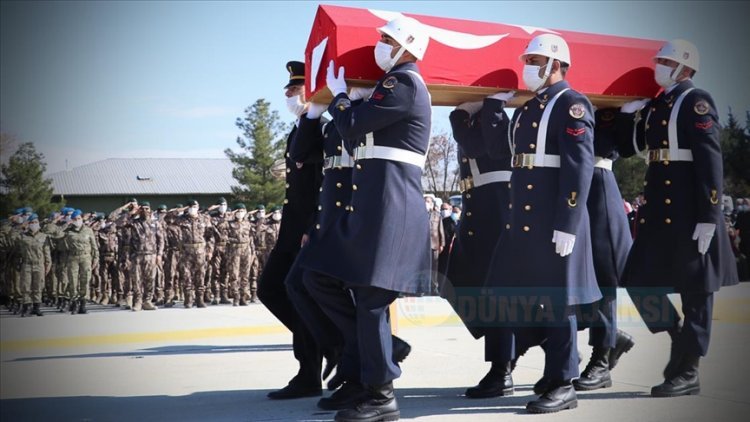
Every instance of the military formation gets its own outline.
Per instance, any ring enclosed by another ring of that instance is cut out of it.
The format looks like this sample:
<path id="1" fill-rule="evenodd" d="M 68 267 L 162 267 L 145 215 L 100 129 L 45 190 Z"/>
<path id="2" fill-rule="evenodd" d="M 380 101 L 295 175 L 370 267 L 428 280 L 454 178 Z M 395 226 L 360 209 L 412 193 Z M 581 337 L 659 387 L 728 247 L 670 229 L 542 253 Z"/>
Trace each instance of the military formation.
<path id="1" fill-rule="evenodd" d="M 257 281 L 261 269 L 278 238 L 282 210 L 276 206 L 268 217 L 263 204 L 249 211 L 243 203 L 237 203 L 230 212 L 225 199 L 220 198 L 217 204 L 201 210 L 197 201 L 191 199 L 186 206 L 179 204 L 169 210 L 164 204 L 153 210 L 149 202 L 131 200 L 108 215 L 65 207 L 42 220 L 30 207 L 17 209 L 1 226 L 2 267 L 0 293 L 10 310 L 23 317 L 29 315 L 43 316 L 42 305 L 73 314 L 85 314 L 89 303 L 113 306 L 135 311 L 156 310 L 159 306 L 172 307 L 179 301 L 186 308 L 222 304 L 242 306 L 258 302 Z"/>

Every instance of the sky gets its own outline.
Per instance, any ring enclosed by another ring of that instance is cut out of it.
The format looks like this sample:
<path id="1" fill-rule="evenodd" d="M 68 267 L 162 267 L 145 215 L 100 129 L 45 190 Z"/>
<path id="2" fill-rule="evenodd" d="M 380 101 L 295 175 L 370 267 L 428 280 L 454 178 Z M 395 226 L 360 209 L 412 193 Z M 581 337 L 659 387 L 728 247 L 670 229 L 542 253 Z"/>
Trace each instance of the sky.
<path id="1" fill-rule="evenodd" d="M 219 2 L 215 1 L 121 2 L 11 2 L 0 2 L 0 130 L 22 142 L 33 142 L 46 159 L 48 174 L 108 158 L 177 157 L 224 158 L 225 148 L 237 149 L 235 139 L 240 133 L 234 124 L 245 108 L 264 97 L 287 122 L 294 119 L 286 110 L 283 87 L 289 77 L 284 65 L 290 60 L 301 60 L 319 2 Z M 724 122 L 730 106 L 742 123 L 750 104 L 750 86 L 748 82 L 750 26 L 747 2 L 682 2 L 674 1 L 548 2 L 436 1 L 352 2 L 330 1 L 325 3 L 436 16 L 664 40 L 679 38 L 691 40 L 701 52 L 701 69 L 694 81 L 712 94 Z M 448 107 L 434 107 L 433 133 L 449 130 Z M 11 151 L 2 151 L 4 162 Z"/>

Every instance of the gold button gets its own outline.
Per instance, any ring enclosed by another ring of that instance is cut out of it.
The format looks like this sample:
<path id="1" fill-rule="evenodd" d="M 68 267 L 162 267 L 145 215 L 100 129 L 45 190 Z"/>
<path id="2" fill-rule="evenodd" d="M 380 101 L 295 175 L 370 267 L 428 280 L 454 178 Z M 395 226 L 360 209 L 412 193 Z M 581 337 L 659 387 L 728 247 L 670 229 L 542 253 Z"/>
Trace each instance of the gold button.
<path id="1" fill-rule="evenodd" d="M 359 170 L 363 169 L 361 168 L 363 167 L 359 164 L 356 164 L 356 168 Z"/>
<path id="2" fill-rule="evenodd" d="M 467 213 L 466 211 L 466 216 L 469 217 L 473 216 L 472 215 L 472 212 L 468 211 Z"/>
<path id="3" fill-rule="evenodd" d="M 351 205 L 349 210 L 352 212 L 354 211 L 354 207 L 352 206 Z"/>
<path id="4" fill-rule="evenodd" d="M 290 153 L 288 151 L 286 154 L 287 159 L 288 158 L 290 157 Z"/>
<path id="5" fill-rule="evenodd" d="M 337 147 L 337 151 L 342 151 L 342 147 L 340 145 L 338 146 Z"/>
<path id="6" fill-rule="evenodd" d="M 671 185 L 672 181 L 671 183 L 671 180 L 668 179 L 664 182 L 667 186 Z"/>
<path id="7" fill-rule="evenodd" d="M 531 149 L 535 149 L 536 145 L 532 143 L 532 144 L 529 145 Z"/>
<path id="8" fill-rule="evenodd" d="M 527 189 L 530 190 L 532 190 L 534 186 L 532 184 L 528 184 L 530 185 L 527 185 Z"/>
<path id="9" fill-rule="evenodd" d="M 646 130 L 650 129 L 650 125 L 648 124 L 646 124 L 645 127 Z"/>
<path id="10" fill-rule="evenodd" d="M 545 105 L 544 104 L 540 104 L 539 107 L 540 109 L 544 109 L 545 107 Z"/>
<path id="11" fill-rule="evenodd" d="M 342 183 L 338 182 L 337 181 L 336 186 L 337 188 L 341 188 L 342 187 Z"/>
<path id="12" fill-rule="evenodd" d="M 643 186 L 647 186 L 648 185 L 648 181 L 644 181 L 643 184 Z"/>
<path id="13" fill-rule="evenodd" d="M 358 189 L 357 185 L 352 185 L 352 189 L 356 191 Z"/>
<path id="14" fill-rule="evenodd" d="M 509 209 L 512 209 L 512 203 L 509 203 L 508 206 Z"/>
<path id="15" fill-rule="evenodd" d="M 670 218 L 666 218 L 665 221 L 666 224 L 671 224 L 672 220 Z"/>
<path id="16" fill-rule="evenodd" d="M 350 206 L 347 205 L 345 208 L 346 211 L 349 211 L 350 210 Z"/>
<path id="17" fill-rule="evenodd" d="M 289 200 L 288 202 L 288 199 L 284 199 L 283 203 L 286 204 L 288 204 Z"/>
<path id="18" fill-rule="evenodd" d="M 520 127 L 520 123 L 517 122 L 515 126 L 516 130 L 517 129 Z"/>
<path id="19" fill-rule="evenodd" d="M 511 182 L 508 183 L 508 188 L 511 188 Z"/>
<path id="20" fill-rule="evenodd" d="M 651 112 L 653 112 L 657 109 L 655 107 L 651 107 Z"/>
<path id="21" fill-rule="evenodd" d="M 670 145 L 669 144 L 667 140 L 663 140 L 662 143 L 662 145 L 666 146 Z"/>
<path id="22" fill-rule="evenodd" d="M 468 161 L 466 158 L 462 158 L 462 163 L 467 163 Z"/>
<path id="23" fill-rule="evenodd" d="M 321 186 L 319 189 L 319 192 L 322 192 L 323 190 L 323 189 Z"/>
<path id="24" fill-rule="evenodd" d="M 474 234 L 474 232 L 472 231 L 468 231 L 468 235 L 471 236 L 475 235 Z"/>
<path id="25" fill-rule="evenodd" d="M 364 143 L 360 143 L 359 145 L 360 147 L 364 147 L 366 145 Z"/>
<path id="26" fill-rule="evenodd" d="M 470 199 L 471 198 L 471 194 L 467 193 L 466 196 L 467 199 Z"/>
<path id="27" fill-rule="evenodd" d="M 671 163 L 667 160 L 664 160 L 662 163 L 666 166 L 667 166 Z"/>
<path id="28" fill-rule="evenodd" d="M 285 186 L 287 189 L 291 186 L 290 185 L 289 183 L 286 183 Z"/>
<path id="29" fill-rule="evenodd" d="M 341 206 L 341 202 L 340 201 L 336 201 L 336 203 L 335 203 L 337 207 L 340 207 Z"/>
<path id="30" fill-rule="evenodd" d="M 523 226 L 523 231 L 527 232 L 531 229 L 530 228 L 529 226 Z"/>
<path id="31" fill-rule="evenodd" d="M 672 202 L 670 198 L 666 198 L 665 200 L 665 204 L 669 205 Z"/>
<path id="32" fill-rule="evenodd" d="M 668 108 L 672 108 L 673 106 L 672 102 L 671 104 L 670 102 L 668 105 Z"/>
<path id="33" fill-rule="evenodd" d="M 320 204 L 317 209 L 320 211 L 321 209 L 322 211 L 322 207 Z"/>
<path id="34" fill-rule="evenodd" d="M 639 222 L 642 224 L 646 223 L 645 222 L 645 218 L 641 218 Z"/>
<path id="35" fill-rule="evenodd" d="M 286 170 L 287 173 L 290 173 L 291 171 L 290 167 L 289 169 L 288 167 Z"/>
<path id="36" fill-rule="evenodd" d="M 524 106 L 524 110 L 528 110 L 528 106 Z"/>
<path id="37" fill-rule="evenodd" d="M 525 211 L 529 211 L 531 210 L 531 206 L 529 205 L 525 205 L 524 208 Z"/>
<path id="38" fill-rule="evenodd" d="M 506 229 L 510 229 L 510 224 L 506 224 L 505 228 L 506 226 Z"/>
<path id="39" fill-rule="evenodd" d="M 320 227 L 320 224 L 316 224 L 315 228 L 316 226 L 316 230 L 317 228 L 319 231 Z"/>
<path id="40" fill-rule="evenodd" d="M 535 122 L 533 122 L 532 125 L 533 128 L 537 128 L 538 126 L 539 125 Z"/>
<path id="41" fill-rule="evenodd" d="M 666 126 L 667 125 L 667 121 L 666 120 L 662 120 L 661 122 L 662 126 Z"/>

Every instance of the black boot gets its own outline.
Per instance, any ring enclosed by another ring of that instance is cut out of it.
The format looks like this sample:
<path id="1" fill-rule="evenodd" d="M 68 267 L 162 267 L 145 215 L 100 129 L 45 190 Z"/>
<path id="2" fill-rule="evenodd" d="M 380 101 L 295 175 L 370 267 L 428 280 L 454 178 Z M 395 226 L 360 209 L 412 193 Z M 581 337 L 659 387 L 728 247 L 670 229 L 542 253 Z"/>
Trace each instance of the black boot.
<path id="1" fill-rule="evenodd" d="M 617 364 L 622 354 L 626 353 L 631 350 L 635 343 L 633 339 L 630 335 L 623 331 L 618 329 L 616 336 L 616 342 L 615 347 L 610 350 L 609 357 L 609 369 L 612 370 Z"/>
<path id="2" fill-rule="evenodd" d="M 674 397 L 686 395 L 700 394 L 700 386 L 698 372 L 700 356 L 692 354 L 684 354 L 681 360 L 681 363 L 674 376 L 665 380 L 665 382 L 652 388 L 651 395 L 655 397 Z"/>
<path id="3" fill-rule="evenodd" d="M 664 379 L 669 380 L 677 375 L 682 363 L 683 353 L 678 345 L 678 340 L 682 331 L 681 325 L 679 325 L 668 331 L 671 339 L 670 354 L 669 360 L 663 372 Z"/>
<path id="4" fill-rule="evenodd" d="M 552 413 L 567 409 L 572 409 L 577 407 L 577 398 L 575 390 L 573 386 L 570 382 L 552 382 L 551 387 L 537 400 L 528 403 L 526 409 L 531 413 Z"/>
<path id="5" fill-rule="evenodd" d="M 297 375 L 282 389 L 270 392 L 266 395 L 269 399 L 278 400 L 294 399 L 298 398 L 319 396 L 322 395 L 322 389 L 319 380 L 317 385 L 305 383 L 300 375 Z"/>
<path id="6" fill-rule="evenodd" d="M 86 299 L 84 298 L 79 299 L 78 314 L 87 314 L 86 303 Z"/>
<path id="7" fill-rule="evenodd" d="M 514 394 L 514 387 L 511 372 L 511 361 L 503 363 L 497 362 L 493 362 L 489 371 L 480 382 L 476 386 L 468 388 L 465 393 L 466 398 L 488 398 L 493 397 L 508 396 Z"/>
<path id="8" fill-rule="evenodd" d="M 594 347 L 590 360 L 579 379 L 573 381 L 574 388 L 578 391 L 584 391 L 597 389 L 611 387 L 612 383 L 609 369 L 610 365 L 609 360 L 611 349 L 606 348 Z"/>
<path id="9" fill-rule="evenodd" d="M 72 315 L 77 313 L 78 304 L 78 300 L 74 299 L 70 299 L 70 303 L 69 310 L 70 311 Z"/>
<path id="10" fill-rule="evenodd" d="M 524 355 L 529 349 L 528 347 L 524 347 L 524 348 L 517 350 L 516 349 L 515 357 L 511 360 L 510 365 L 511 363 L 511 372 L 515 369 L 518 359 Z"/>
<path id="11" fill-rule="evenodd" d="M 352 409 L 356 407 L 356 405 L 367 399 L 369 396 L 368 390 L 359 382 L 345 381 L 340 388 L 333 393 L 330 397 L 320 399 L 317 404 L 320 409 L 327 410 L 337 410 Z"/>
<path id="12" fill-rule="evenodd" d="M 411 346 L 406 342 L 400 338 L 392 334 L 392 359 L 394 363 L 399 363 L 406 359 L 409 354 L 411 350 Z"/>
<path id="13" fill-rule="evenodd" d="M 20 315 L 21 317 L 25 317 L 29 310 L 29 304 L 25 304 L 25 303 L 21 305 Z"/>
<path id="14" fill-rule="evenodd" d="M 542 378 L 541 378 L 534 384 L 533 389 L 534 394 L 541 396 L 542 395 L 548 390 L 550 389 L 552 383 L 551 379 L 543 376 Z"/>
<path id="15" fill-rule="evenodd" d="M 338 422 L 365 422 L 388 421 L 395 421 L 400 419 L 400 413 L 393 388 L 393 384 L 391 382 L 378 386 L 368 386 L 366 399 L 360 403 L 353 409 L 342 410 L 336 413 L 334 421 Z"/>
<path id="16" fill-rule="evenodd" d="M 33 307 L 31 314 L 38 316 L 43 316 L 43 314 L 40 308 L 40 303 L 35 303 L 34 302 Z"/>

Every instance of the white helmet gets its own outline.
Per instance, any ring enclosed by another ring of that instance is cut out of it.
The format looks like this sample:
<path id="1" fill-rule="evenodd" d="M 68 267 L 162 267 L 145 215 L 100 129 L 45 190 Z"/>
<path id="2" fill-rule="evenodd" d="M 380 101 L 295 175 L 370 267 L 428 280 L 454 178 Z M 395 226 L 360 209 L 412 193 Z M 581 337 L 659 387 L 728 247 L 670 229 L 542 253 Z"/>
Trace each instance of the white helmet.
<path id="1" fill-rule="evenodd" d="M 419 60 L 422 60 L 426 51 L 429 41 L 429 36 L 423 25 L 416 19 L 404 16 L 400 16 L 390 21 L 383 26 L 377 29 L 380 33 L 388 35 L 396 41 Z"/>
<path id="2" fill-rule="evenodd" d="M 677 39 L 666 43 L 657 53 L 654 57 L 654 60 L 661 58 L 672 60 L 697 72 L 699 69 L 700 58 L 697 48 L 691 43 L 685 40 Z"/>
<path id="3" fill-rule="evenodd" d="M 521 61 L 525 61 L 525 56 L 533 54 L 540 55 L 561 61 L 562 62 L 571 65 L 569 48 L 564 39 L 557 35 L 553 34 L 541 34 L 532 39 L 527 46 L 524 52 L 519 58 Z"/>

